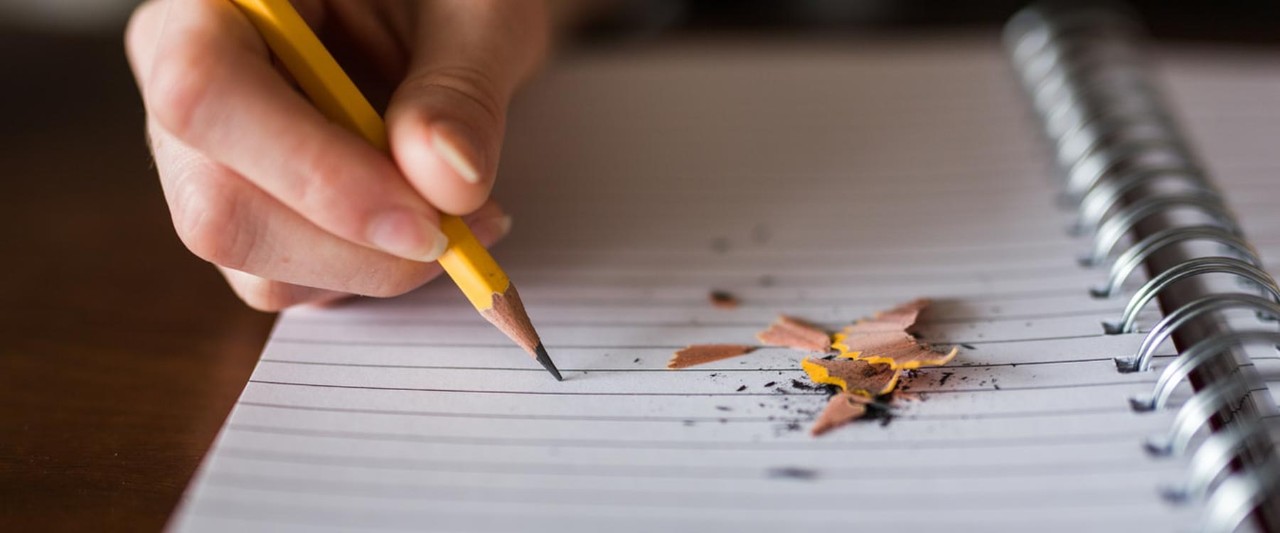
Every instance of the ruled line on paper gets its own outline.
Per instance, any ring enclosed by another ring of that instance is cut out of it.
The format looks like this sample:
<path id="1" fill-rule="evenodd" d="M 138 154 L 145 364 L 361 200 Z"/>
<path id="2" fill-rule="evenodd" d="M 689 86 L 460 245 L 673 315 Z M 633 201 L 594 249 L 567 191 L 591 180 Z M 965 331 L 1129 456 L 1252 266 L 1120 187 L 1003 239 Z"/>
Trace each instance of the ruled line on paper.
<path id="1" fill-rule="evenodd" d="M 410 525 L 428 522 L 447 528 L 498 531 L 535 527 L 551 529 L 562 527 L 566 520 L 583 521 L 596 530 L 607 528 L 613 531 L 652 531 L 676 520 L 693 530 L 704 531 L 720 528 L 775 530 L 782 528 L 813 527 L 835 523 L 829 518 L 817 519 L 812 515 L 798 514 L 783 518 L 752 514 L 748 516 L 701 516 L 657 517 L 643 512 L 619 525 L 617 516 L 600 517 L 581 514 L 581 508 L 554 509 L 504 509 L 499 513 L 486 515 L 483 521 L 477 519 L 477 509 L 386 510 L 356 522 L 342 510 L 328 506 L 270 503 L 232 499 L 227 496 L 209 496 L 210 507 L 193 512 L 200 517 L 214 520 L 210 529 L 241 528 L 256 524 L 274 529 L 281 526 L 312 528 L 350 527 L 354 525 L 379 530 L 416 531 L 421 528 Z M 1022 514 L 1011 514 L 1006 507 L 994 519 L 981 511 L 954 516 L 944 512 L 923 516 L 894 509 L 882 513 L 864 512 L 859 514 L 859 522 L 872 526 L 887 526 L 933 530 L 940 528 L 980 528 L 986 531 L 1024 531 L 1031 526 L 1040 531 L 1069 531 L 1084 527 L 1122 528 L 1126 531 L 1150 530 L 1151 520 L 1143 518 L 1146 514 L 1163 511 L 1165 516 L 1185 522 L 1190 519 L 1186 508 L 1170 511 L 1158 505 L 1121 502 L 1063 507 L 1068 516 L 1048 527 L 1043 521 L 1044 508 L 1027 509 Z M 1098 516 L 1098 509 L 1113 511 Z"/>
<path id="2" fill-rule="evenodd" d="M 942 324 L 962 324 L 982 322 L 1021 321 L 1036 319 L 1045 319 L 1079 317 L 1089 317 L 1114 318 L 1123 312 L 1124 308 L 1110 308 L 1102 310 L 1091 309 L 1051 312 L 972 316 L 925 317 L 917 322 L 918 326 Z M 691 325 L 721 327 L 764 327 L 760 321 L 722 320 L 713 321 L 699 318 L 695 325 L 688 320 L 681 321 L 659 322 L 634 320 L 620 321 L 576 321 L 539 319 L 539 325 L 547 326 L 598 327 L 678 327 Z M 423 327 L 422 319 L 415 317 L 373 317 L 363 318 L 347 315 L 336 316 L 326 320 L 317 315 L 298 317 L 295 322 L 301 324 L 324 324 L 331 321 L 346 324 L 374 325 L 382 327 Z M 447 319 L 433 318 L 429 325 L 433 327 L 476 327 L 478 322 L 474 319 Z M 1149 318 L 1156 313 L 1147 311 L 1145 315 Z M 824 324 L 829 327 L 836 324 Z"/>
<path id="3" fill-rule="evenodd" d="M 656 303 L 668 304 L 695 305 L 705 300 L 701 298 L 695 300 L 686 296 L 678 299 L 661 299 L 650 296 L 642 300 L 587 298 L 564 299 L 548 295 L 538 299 L 535 305 L 539 308 L 563 306 L 574 307 L 598 307 L 623 308 L 635 306 L 642 307 Z M 1040 289 L 1004 292 L 994 291 L 982 291 L 977 294 L 946 294 L 938 297 L 948 299 L 962 299 L 967 303 L 984 303 L 1017 300 L 1034 300 L 1039 298 L 1057 296 L 1083 296 L 1087 294 L 1087 286 L 1073 286 L 1069 288 L 1051 289 Z M 765 305 L 794 307 L 843 305 L 850 306 L 855 305 L 864 306 L 887 303 L 882 298 L 872 299 L 861 299 L 855 296 L 845 297 L 820 297 L 813 295 L 787 298 L 753 295 L 750 303 L 757 306 Z M 397 307 L 396 300 L 388 300 L 387 308 Z M 436 305 L 447 305 L 456 308 L 456 304 L 440 302 Z"/>
<path id="4" fill-rule="evenodd" d="M 769 475 L 769 467 L 725 467 L 678 465 L 652 465 L 635 466 L 603 464 L 567 467 L 563 463 L 487 462 L 460 462 L 412 458 L 317 454 L 302 452 L 289 452 L 228 446 L 222 449 L 226 457 L 265 462 L 278 462 L 328 466 L 346 466 L 376 469 L 399 469 L 444 472 L 510 473 L 536 475 L 613 477 L 628 476 L 685 479 L 692 478 L 757 479 Z M 856 468 L 832 467 L 822 473 L 826 479 L 837 479 L 847 476 L 860 482 L 878 477 L 898 479 L 932 479 L 936 476 L 965 478 L 979 473 L 986 477 L 1020 477 L 1041 475 L 1069 469 L 1110 470 L 1132 466 L 1130 457 L 1117 459 L 1104 456 L 1081 462 L 1051 462 L 1032 464 L 993 465 L 989 464 L 967 465 L 954 462 L 944 469 L 933 465 L 922 467 L 910 464 L 867 465 Z"/>
<path id="5" fill-rule="evenodd" d="M 386 341 L 294 338 L 284 337 L 273 337 L 271 342 L 284 343 L 357 346 L 441 347 L 446 348 L 486 348 L 503 349 L 510 348 L 510 344 L 486 343 L 441 343 L 426 341 Z M 976 345 L 1059 340 L 1085 339 L 1111 336 L 1105 333 L 1098 334 L 1045 337 L 1034 337 L 1003 339 L 972 339 L 968 340 L 930 339 L 926 342 L 938 345 L 959 345 L 963 344 Z M 559 343 L 556 349 L 590 349 L 595 350 L 616 349 L 675 350 L 685 347 L 685 344 L 657 345 L 601 345 L 597 344 L 571 345 Z"/>
<path id="6" fill-rule="evenodd" d="M 697 496 L 707 496 L 679 491 L 645 491 L 616 488 L 597 490 L 544 488 L 534 489 L 487 488 L 483 491 L 468 491 L 442 485 L 428 486 L 403 483 L 398 484 L 345 481 L 340 483 L 312 478 L 291 478 L 245 474 L 218 474 L 210 478 L 210 485 L 236 487 L 269 492 L 308 493 L 417 500 L 429 495 L 436 501 L 470 501 L 555 504 L 569 502 L 576 506 L 593 506 L 600 505 L 654 508 L 692 507 L 701 510 L 736 508 L 746 504 L 758 510 L 768 509 L 797 512 L 829 509 L 829 503 L 820 499 L 827 494 L 817 491 L 800 492 L 781 497 L 756 491 L 726 490 L 705 501 L 699 501 Z M 1026 496 L 1028 492 L 1044 492 L 1055 497 L 1064 490 L 1043 486 L 1035 487 L 1009 486 L 990 490 L 973 489 L 963 494 L 953 494 L 934 510 L 941 511 L 962 506 L 967 510 L 984 509 L 1001 509 L 1009 506 L 999 497 Z M 1147 501 L 1129 487 L 1109 487 L 1094 494 L 1110 499 L 1114 505 L 1139 503 Z M 878 501 L 871 504 L 878 510 L 918 511 L 918 504 L 909 501 L 887 506 Z M 857 486 L 846 488 L 847 510 L 856 511 L 867 508 L 859 505 Z M 921 496 L 921 488 L 914 487 L 903 491 L 881 490 L 875 494 L 882 497 L 903 496 Z M 1089 474 L 1106 478 L 1114 472 L 1098 471 L 1066 474 L 1076 476 Z M 1047 502 L 1040 505 L 1051 508 L 1053 504 Z"/>
<path id="7" fill-rule="evenodd" d="M 313 361 L 271 358 L 262 358 L 259 362 L 286 364 L 344 367 L 406 369 L 498 371 L 525 372 L 539 372 L 541 369 L 524 367 L 424 365 Z M 679 369 L 657 368 L 594 367 L 585 369 L 568 367 L 560 368 L 564 372 L 579 372 L 585 370 L 596 373 L 621 373 L 644 372 L 669 373 L 760 373 L 786 369 L 795 371 L 794 364 L 788 362 L 786 366 L 750 368 L 733 367 L 683 368 Z M 940 367 L 923 369 L 924 372 L 944 372 L 968 369 L 1046 365 L 1109 362 L 1113 361 L 1115 357 L 1099 357 L 1062 360 L 1024 361 L 1001 363 L 962 363 Z M 1172 354 L 1156 354 L 1153 359 L 1163 359 L 1176 356 Z"/>
<path id="8" fill-rule="evenodd" d="M 572 396 L 612 396 L 635 397 L 655 396 L 668 397 L 777 397 L 777 393 L 737 392 L 688 392 L 684 393 L 624 391 L 614 392 L 584 391 L 552 391 L 460 389 L 401 387 L 276 381 L 251 379 L 250 383 L 265 385 L 365 390 L 404 391 L 465 394 L 528 395 Z M 1059 385 L 1029 386 L 1006 386 L 995 388 L 911 389 L 914 393 L 927 394 L 989 393 L 1014 392 L 1032 390 L 1045 390 L 1124 386 L 1155 383 L 1154 377 L 1147 379 L 1115 382 L 1075 383 Z M 824 392 L 795 392 L 791 396 L 809 396 L 826 397 Z"/>
<path id="9" fill-rule="evenodd" d="M 240 401 L 238 405 L 275 409 L 344 413 L 451 418 L 470 418 L 512 420 L 628 421 L 667 422 L 683 423 L 691 420 L 697 422 L 718 422 L 725 420 L 732 422 L 763 422 L 774 423 L 787 420 L 772 416 L 669 416 L 663 417 L 650 415 L 628 416 L 555 415 L 547 414 L 462 413 L 456 412 L 347 408 L 247 401 Z M 1104 407 L 1044 410 L 1004 413 L 984 413 L 953 415 L 919 415 L 907 414 L 896 416 L 897 420 L 963 420 L 989 418 L 1027 418 L 1109 413 L 1128 413 L 1132 409 L 1124 405 L 1117 407 Z M 808 421 L 803 417 L 797 415 L 792 420 Z"/>
<path id="10" fill-rule="evenodd" d="M 227 430 L 272 434 L 362 440 L 376 440 L 526 447 L 556 446 L 565 447 L 636 449 L 665 449 L 698 450 L 712 447 L 718 450 L 744 449 L 748 450 L 871 449 L 884 446 L 884 442 L 828 441 L 783 441 L 768 443 L 745 441 L 675 441 L 633 440 L 522 438 L 494 437 L 475 437 L 294 428 L 235 423 L 225 425 Z M 1097 442 L 1102 441 L 1138 443 L 1151 433 L 1130 431 L 1124 432 L 1077 433 L 1069 435 L 1027 436 L 1019 438 L 979 439 L 939 439 L 912 441 L 893 441 L 895 447 L 917 449 L 937 447 L 996 447 L 1041 444 L 1055 446 L 1083 442 Z"/>

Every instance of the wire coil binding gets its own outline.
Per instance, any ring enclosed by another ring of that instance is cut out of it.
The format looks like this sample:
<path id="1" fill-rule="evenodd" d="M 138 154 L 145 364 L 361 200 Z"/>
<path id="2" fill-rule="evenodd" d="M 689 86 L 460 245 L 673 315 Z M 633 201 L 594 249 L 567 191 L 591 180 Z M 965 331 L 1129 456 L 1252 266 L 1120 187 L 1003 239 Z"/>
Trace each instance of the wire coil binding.
<path id="1" fill-rule="evenodd" d="M 1280 319 L 1280 285 L 1263 270 L 1258 252 L 1245 239 L 1235 217 L 1193 153 L 1149 74 L 1139 46 L 1143 31 L 1132 15 L 1107 4 L 1038 4 L 1018 12 L 1005 27 L 1006 50 L 1037 115 L 1063 182 L 1064 197 L 1077 209 L 1070 233 L 1091 237 L 1092 245 L 1080 264 L 1107 270 L 1104 281 L 1090 290 L 1094 298 L 1118 297 L 1138 267 L 1152 269 L 1148 259 L 1165 249 L 1193 241 L 1216 245 L 1217 251 L 1154 273 L 1130 297 L 1120 321 L 1103 325 L 1107 333 L 1137 333 L 1139 313 L 1171 285 L 1204 274 L 1228 274 L 1240 280 L 1239 291 L 1205 296 L 1171 311 L 1147 333 L 1135 355 L 1115 358 L 1118 370 L 1128 372 L 1150 371 L 1157 350 L 1185 325 L 1207 315 L 1233 309 L 1247 309 L 1268 320 Z M 1170 500 L 1205 502 L 1204 531 L 1232 531 L 1265 502 L 1280 497 L 1280 455 L 1276 451 L 1280 418 L 1230 417 L 1213 431 L 1204 431 L 1213 417 L 1236 412 L 1246 396 L 1256 392 L 1238 378 L 1245 362 L 1231 374 L 1209 384 L 1183 402 L 1168 433 L 1148 438 L 1147 449 L 1154 455 L 1189 456 L 1189 474 L 1184 484 L 1164 491 Z M 1200 339 L 1165 365 L 1151 393 L 1130 399 L 1135 410 L 1164 409 L 1175 391 L 1199 367 L 1223 357 L 1227 350 L 1247 345 L 1280 346 L 1280 333 L 1271 328 L 1233 331 Z M 1134 229 L 1150 216 L 1182 210 L 1201 220 L 1172 226 L 1137 240 Z M 1265 460 L 1233 472 L 1231 464 L 1265 449 Z M 1156 192 L 1133 198 L 1138 188 Z"/>

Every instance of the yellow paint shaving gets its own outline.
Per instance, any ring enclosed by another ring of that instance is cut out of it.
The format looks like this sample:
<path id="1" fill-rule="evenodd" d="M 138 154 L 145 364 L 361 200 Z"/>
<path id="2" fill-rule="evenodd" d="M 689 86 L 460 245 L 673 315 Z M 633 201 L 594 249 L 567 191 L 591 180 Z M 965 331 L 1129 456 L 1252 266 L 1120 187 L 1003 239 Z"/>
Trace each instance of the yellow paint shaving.
<path id="1" fill-rule="evenodd" d="M 897 384 L 902 373 L 900 369 L 894 369 L 887 381 L 874 369 L 870 369 L 871 363 L 862 362 L 867 364 L 869 368 L 861 368 L 847 369 L 839 375 L 833 375 L 828 365 L 835 363 L 848 363 L 835 361 L 827 362 L 805 358 L 801 363 L 803 369 L 811 380 L 817 383 L 839 386 L 845 392 L 871 397 L 879 396 L 893 391 Z"/>
<path id="2" fill-rule="evenodd" d="M 954 347 L 946 353 L 936 352 L 918 344 L 913 341 L 909 353 L 881 353 L 864 355 L 860 352 L 852 352 L 840 347 L 841 352 L 838 357 L 847 359 L 864 361 L 875 364 L 887 364 L 896 369 L 904 370 L 917 369 L 925 367 L 933 367 L 945 365 L 955 358 L 958 353 L 958 348 Z"/>
<path id="3" fill-rule="evenodd" d="M 957 355 L 958 349 L 953 347 L 949 352 L 939 353 L 919 344 L 907 331 L 915 322 L 919 315 L 930 303 L 925 299 L 917 299 L 889 310 L 877 313 L 873 319 L 861 320 L 837 333 L 833 337 L 832 347 L 838 351 L 841 358 L 886 364 L 896 369 L 915 369 L 924 367 L 945 365 Z"/>

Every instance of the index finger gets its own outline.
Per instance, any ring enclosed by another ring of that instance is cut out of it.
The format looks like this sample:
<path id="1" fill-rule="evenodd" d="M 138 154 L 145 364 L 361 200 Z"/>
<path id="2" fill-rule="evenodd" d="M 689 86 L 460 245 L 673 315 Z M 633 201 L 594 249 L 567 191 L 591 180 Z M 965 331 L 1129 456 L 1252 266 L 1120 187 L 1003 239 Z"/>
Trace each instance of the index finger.
<path id="1" fill-rule="evenodd" d="M 387 155 L 328 119 L 289 86 L 270 63 L 268 51 L 253 27 L 235 7 L 223 0 L 170 0 L 172 7 L 160 30 L 153 65 L 142 81 L 148 109 L 166 131 L 216 161 L 227 166 L 317 226 L 349 241 L 418 261 L 434 261 L 444 250 L 448 241 L 438 229 L 438 214 L 407 183 Z"/>

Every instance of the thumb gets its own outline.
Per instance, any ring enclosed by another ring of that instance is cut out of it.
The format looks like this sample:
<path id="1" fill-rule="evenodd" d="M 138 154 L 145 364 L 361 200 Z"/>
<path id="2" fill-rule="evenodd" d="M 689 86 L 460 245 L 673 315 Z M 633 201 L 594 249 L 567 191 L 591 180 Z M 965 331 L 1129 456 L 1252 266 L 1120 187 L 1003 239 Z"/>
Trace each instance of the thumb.
<path id="1" fill-rule="evenodd" d="M 422 196 L 443 212 L 460 215 L 474 211 L 485 202 L 494 183 L 509 100 L 520 83 L 529 76 L 545 56 L 549 30 L 545 4 L 540 1 L 477 0 L 448 0 L 422 3 L 408 74 L 392 99 L 387 115 L 391 151 L 402 172 Z"/>

